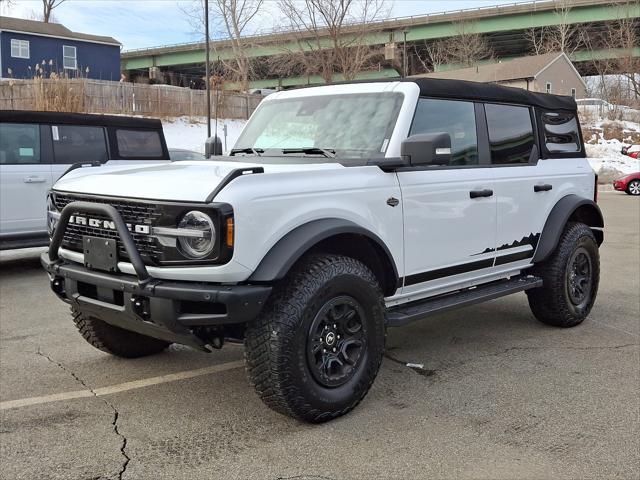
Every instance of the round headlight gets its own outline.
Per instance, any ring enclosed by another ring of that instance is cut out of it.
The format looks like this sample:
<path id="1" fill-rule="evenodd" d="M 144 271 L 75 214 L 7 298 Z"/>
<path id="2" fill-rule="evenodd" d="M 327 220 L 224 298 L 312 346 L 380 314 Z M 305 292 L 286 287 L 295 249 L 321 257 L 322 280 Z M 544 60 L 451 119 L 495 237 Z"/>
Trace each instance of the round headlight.
<path id="1" fill-rule="evenodd" d="M 179 242 L 182 252 L 188 257 L 194 259 L 206 258 L 213 250 L 215 245 L 216 231 L 212 219 L 204 213 L 199 211 L 189 211 L 181 220 L 178 225 L 178 229 L 193 230 L 193 236 L 187 233 L 178 237 Z"/>

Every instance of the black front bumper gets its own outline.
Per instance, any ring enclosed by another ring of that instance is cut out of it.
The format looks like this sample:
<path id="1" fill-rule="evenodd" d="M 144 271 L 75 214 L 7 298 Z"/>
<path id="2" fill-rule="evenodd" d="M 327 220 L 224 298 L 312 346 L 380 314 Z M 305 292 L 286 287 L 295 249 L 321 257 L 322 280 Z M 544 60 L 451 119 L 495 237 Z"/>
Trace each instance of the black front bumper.
<path id="1" fill-rule="evenodd" d="M 40 262 L 50 275 L 52 290 L 63 300 L 81 312 L 115 326 L 149 336 L 204 349 L 207 342 L 193 333 L 198 327 L 217 326 L 251 321 L 258 315 L 271 291 L 271 286 L 253 285 L 223 285 L 203 283 L 166 281 L 155 279 L 142 283 L 133 275 L 106 273 L 90 270 L 81 265 L 63 261 L 50 261 L 48 253 L 42 253 Z"/>
<path id="2" fill-rule="evenodd" d="M 64 208 L 52 239 L 49 251 L 41 254 L 41 263 L 50 276 L 52 290 L 63 300 L 85 315 L 101 320 L 109 324 L 144 335 L 205 350 L 211 350 L 206 332 L 225 325 L 249 322 L 258 316 L 273 287 L 266 285 L 226 285 L 207 283 L 160 280 L 149 275 L 127 228 L 118 212 L 108 205 L 73 202 Z M 72 210 L 98 212 L 109 215 L 115 222 L 120 237 L 135 269 L 136 275 L 97 271 L 59 257 L 58 250 Z"/>

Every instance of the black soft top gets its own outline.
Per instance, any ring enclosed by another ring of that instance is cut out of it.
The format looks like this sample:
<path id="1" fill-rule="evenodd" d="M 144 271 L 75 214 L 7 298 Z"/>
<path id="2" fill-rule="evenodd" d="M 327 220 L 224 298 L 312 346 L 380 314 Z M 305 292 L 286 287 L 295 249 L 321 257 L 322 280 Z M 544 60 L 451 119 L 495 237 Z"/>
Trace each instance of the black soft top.
<path id="1" fill-rule="evenodd" d="M 69 113 L 59 112 L 28 111 L 18 110 L 0 110 L 0 122 L 6 122 L 29 123 L 56 124 L 66 124 L 100 126 L 107 126 L 161 130 L 163 125 L 160 120 L 156 119 L 110 115 Z"/>
<path id="2" fill-rule="evenodd" d="M 428 78 L 420 78 L 416 79 L 407 79 L 402 81 L 413 81 L 419 86 L 421 96 L 468 99 L 472 100 L 522 104 L 535 106 L 550 110 L 569 110 L 574 111 L 578 108 L 575 100 L 570 96 L 564 96 L 533 92 L 518 88 L 504 86 L 491 83 L 484 83 L 460 80 Z"/>
<path id="3" fill-rule="evenodd" d="M 571 96 L 564 96 L 533 92 L 518 88 L 504 86 L 496 84 L 461 80 L 433 78 L 414 78 L 370 80 L 364 80 L 353 82 L 339 82 L 343 83 L 367 83 L 390 82 L 411 82 L 417 84 L 420 89 L 420 95 L 427 97 L 508 103 L 540 107 L 547 110 L 562 110 L 577 111 L 577 104 Z"/>

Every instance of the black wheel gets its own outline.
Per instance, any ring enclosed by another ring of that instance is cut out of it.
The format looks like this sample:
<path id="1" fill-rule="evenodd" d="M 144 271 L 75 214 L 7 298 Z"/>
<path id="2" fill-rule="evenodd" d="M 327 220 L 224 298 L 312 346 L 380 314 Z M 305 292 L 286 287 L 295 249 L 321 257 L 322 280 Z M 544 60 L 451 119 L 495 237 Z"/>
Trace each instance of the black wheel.
<path id="1" fill-rule="evenodd" d="M 261 316 L 246 329 L 245 353 L 249 379 L 266 405 L 279 412 L 305 421 L 316 422 L 326 421 L 347 413 L 357 405 L 367 393 L 377 374 L 384 351 L 385 336 L 383 295 L 374 274 L 359 261 L 338 255 L 314 255 L 303 260 L 272 295 Z"/>
<path id="2" fill-rule="evenodd" d="M 104 352 L 117 356 L 127 358 L 134 358 L 152 355 L 160 352 L 167 348 L 171 343 L 146 336 L 110 325 L 100 320 L 86 316 L 81 313 L 72 310 L 73 321 L 85 340 L 94 347 Z"/>
<path id="3" fill-rule="evenodd" d="M 640 195 L 640 180 L 633 180 L 628 183 L 626 191 L 627 194 L 636 196 Z"/>
<path id="4" fill-rule="evenodd" d="M 535 266 L 533 273 L 543 278 L 543 287 L 529 290 L 527 292 L 530 307 L 536 318 L 542 322 L 551 325 L 561 327 L 572 327 L 581 323 L 588 315 L 594 303 L 598 289 L 599 277 L 599 251 L 595 237 L 589 227 L 581 223 L 568 223 L 552 256 L 541 264 Z"/>

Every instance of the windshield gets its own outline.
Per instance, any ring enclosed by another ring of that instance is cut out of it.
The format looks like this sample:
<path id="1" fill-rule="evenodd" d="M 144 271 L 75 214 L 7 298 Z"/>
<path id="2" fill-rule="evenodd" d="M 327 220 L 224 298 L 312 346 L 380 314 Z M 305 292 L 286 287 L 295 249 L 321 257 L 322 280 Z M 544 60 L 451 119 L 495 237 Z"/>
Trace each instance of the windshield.
<path id="1" fill-rule="evenodd" d="M 266 101 L 256 111 L 238 139 L 233 150 L 253 154 L 260 153 L 264 156 L 285 154 L 292 157 L 319 156 L 332 157 L 327 152 L 333 153 L 340 158 L 370 158 L 383 157 L 391 136 L 403 98 L 401 93 L 366 93 L 356 94 L 324 95 Z"/>

